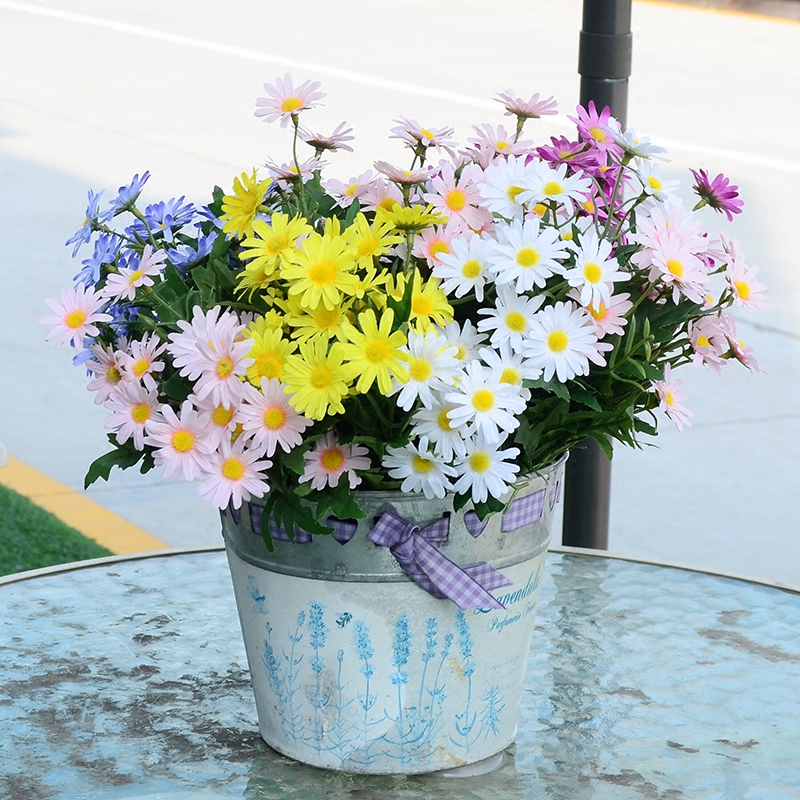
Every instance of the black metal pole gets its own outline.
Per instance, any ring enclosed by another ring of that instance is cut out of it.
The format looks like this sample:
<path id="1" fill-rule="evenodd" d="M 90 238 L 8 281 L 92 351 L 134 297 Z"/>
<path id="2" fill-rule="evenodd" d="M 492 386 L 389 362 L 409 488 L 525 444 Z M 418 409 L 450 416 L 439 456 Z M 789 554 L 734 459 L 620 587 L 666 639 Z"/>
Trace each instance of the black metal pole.
<path id="1" fill-rule="evenodd" d="M 609 105 L 614 116 L 625 128 L 627 117 L 628 81 L 631 72 L 632 35 L 630 30 L 631 14 L 631 0 L 584 0 L 578 71 L 581 76 L 580 102 L 584 107 L 592 100 L 599 111 Z M 565 472 L 562 543 L 569 546 L 608 549 L 611 463 L 594 439 L 587 439 L 571 451 Z"/>

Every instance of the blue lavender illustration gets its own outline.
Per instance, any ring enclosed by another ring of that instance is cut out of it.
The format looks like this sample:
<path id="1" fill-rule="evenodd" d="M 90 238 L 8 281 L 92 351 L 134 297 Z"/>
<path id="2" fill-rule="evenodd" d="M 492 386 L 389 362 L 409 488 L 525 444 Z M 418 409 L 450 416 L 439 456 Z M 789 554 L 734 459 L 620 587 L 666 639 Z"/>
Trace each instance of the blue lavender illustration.
<path id="1" fill-rule="evenodd" d="M 325 668 L 325 662 L 320 653 L 325 645 L 327 632 L 323 618 L 323 606 L 317 603 L 311 603 L 308 617 L 309 637 L 309 645 L 314 649 L 314 656 L 310 663 L 316 678 L 315 692 L 307 691 L 306 696 L 314 711 L 314 728 L 313 735 L 314 743 L 318 754 L 321 750 L 323 735 L 322 712 L 331 700 L 331 693 L 322 691 L 321 675 Z"/>
<path id="2" fill-rule="evenodd" d="M 481 715 L 481 719 L 479 735 L 484 738 L 488 738 L 490 734 L 496 737 L 500 732 L 500 715 L 505 707 L 499 685 L 495 684 L 488 689 L 480 699 L 485 703 Z"/>
<path id="3" fill-rule="evenodd" d="M 367 764 L 370 760 L 369 751 L 370 746 L 369 731 L 375 721 L 370 722 L 370 715 L 377 698 L 370 691 L 370 683 L 374 673 L 374 667 L 369 661 L 375 656 L 368 628 L 361 620 L 357 620 L 354 625 L 353 632 L 354 643 L 358 657 L 363 663 L 361 671 L 365 678 L 365 689 L 363 694 L 358 693 L 358 702 L 363 713 L 362 724 L 360 732 L 363 737 L 363 757 Z"/>
<path id="4" fill-rule="evenodd" d="M 297 741 L 302 731 L 302 721 L 295 706 L 296 701 L 295 696 L 299 687 L 295 686 L 298 679 L 296 668 L 303 660 L 303 655 L 296 656 L 297 645 L 301 642 L 303 635 L 301 631 L 305 621 L 305 613 L 300 611 L 297 618 L 295 633 L 288 636 L 292 644 L 288 654 L 282 649 L 283 658 L 286 663 L 285 688 L 287 711 L 287 722 L 288 730 L 287 734 Z"/>
<path id="5" fill-rule="evenodd" d="M 351 709 L 352 699 L 345 702 L 343 697 L 344 685 L 342 680 L 343 674 L 344 650 L 340 649 L 337 652 L 337 677 L 335 714 L 326 733 L 326 738 L 329 743 L 327 751 L 335 755 L 342 763 L 351 754 L 356 745 L 356 741 L 361 737 L 354 718 L 357 713 L 356 709 Z"/>
<path id="6" fill-rule="evenodd" d="M 262 662 L 264 665 L 269 685 L 277 700 L 277 708 L 281 726 L 285 733 L 287 732 L 285 685 L 281 670 L 280 663 L 270 642 L 270 638 L 272 634 L 272 629 L 268 622 L 266 625 L 267 636 L 264 645 L 264 651 L 262 654 Z"/>
<path id="7" fill-rule="evenodd" d="M 475 670 L 475 663 L 472 659 L 473 642 L 463 609 L 458 610 L 455 621 L 458 634 L 458 642 L 462 657 L 462 674 L 467 680 L 467 696 L 464 711 L 460 714 L 456 714 L 455 723 L 456 731 L 463 741 L 458 741 L 451 736 L 452 742 L 469 753 L 471 744 L 477 737 L 473 733 L 477 717 L 477 713 L 471 710 L 472 676 Z"/>

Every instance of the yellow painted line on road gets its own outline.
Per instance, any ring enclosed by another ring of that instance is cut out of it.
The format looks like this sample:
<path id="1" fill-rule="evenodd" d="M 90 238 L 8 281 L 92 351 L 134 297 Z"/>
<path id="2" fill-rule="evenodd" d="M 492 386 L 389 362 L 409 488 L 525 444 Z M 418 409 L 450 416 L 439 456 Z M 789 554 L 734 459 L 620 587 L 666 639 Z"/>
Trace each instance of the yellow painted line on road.
<path id="1" fill-rule="evenodd" d="M 800 20 L 789 17 L 785 17 L 777 15 L 763 14 L 735 9 L 722 8 L 711 6 L 703 6 L 680 2 L 669 2 L 669 0 L 636 0 L 637 3 L 665 7 L 676 8 L 676 7 L 699 12 L 705 12 L 745 18 L 754 18 L 774 22 L 786 23 L 796 25 L 800 25 Z"/>
<path id="2" fill-rule="evenodd" d="M 0 468 L 0 483 L 48 511 L 65 523 L 116 554 L 126 554 L 169 549 L 169 545 L 162 542 L 90 499 L 84 494 L 77 492 L 9 455 L 7 467 Z"/>

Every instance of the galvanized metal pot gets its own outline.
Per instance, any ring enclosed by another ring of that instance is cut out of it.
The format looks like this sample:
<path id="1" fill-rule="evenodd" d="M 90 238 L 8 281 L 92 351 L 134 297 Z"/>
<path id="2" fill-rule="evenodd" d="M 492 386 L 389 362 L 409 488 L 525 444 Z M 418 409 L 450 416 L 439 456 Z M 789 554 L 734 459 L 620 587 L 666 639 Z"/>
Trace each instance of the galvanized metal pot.
<path id="1" fill-rule="evenodd" d="M 306 542 L 276 541 L 274 553 L 267 550 L 260 533 L 261 507 L 256 501 L 222 513 L 223 529 L 254 690 L 261 735 L 275 750 L 308 764 L 347 772 L 421 774 L 473 764 L 496 755 L 514 741 L 525 670 L 554 507 L 560 493 L 563 459 L 529 480 L 504 516 L 492 515 L 483 528 L 469 508 L 454 513 L 451 496 L 438 501 L 401 493 L 373 492 L 356 493 L 368 517 L 359 521 L 351 537 L 315 536 Z M 455 564 L 465 566 L 485 561 L 510 582 L 491 593 L 505 608 L 458 608 L 451 600 L 434 597 L 410 579 L 389 550 L 367 539 L 376 520 L 387 509 L 420 528 L 449 515 L 448 539 L 437 547 Z"/>

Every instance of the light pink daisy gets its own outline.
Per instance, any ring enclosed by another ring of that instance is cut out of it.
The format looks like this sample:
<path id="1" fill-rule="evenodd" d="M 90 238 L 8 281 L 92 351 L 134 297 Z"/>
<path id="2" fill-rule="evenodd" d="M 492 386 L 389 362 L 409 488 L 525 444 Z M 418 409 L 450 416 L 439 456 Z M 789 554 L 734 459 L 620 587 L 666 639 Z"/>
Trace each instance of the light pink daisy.
<path id="1" fill-rule="evenodd" d="M 765 295 L 766 287 L 755 278 L 759 267 L 747 265 L 741 258 L 735 258 L 726 266 L 726 275 L 733 297 L 735 305 L 742 306 L 751 310 L 766 310 L 772 306 L 771 300 Z"/>
<path id="2" fill-rule="evenodd" d="M 440 257 L 449 255 L 452 251 L 451 242 L 455 231 L 448 226 L 436 226 L 423 230 L 415 237 L 412 254 L 427 261 L 428 265 L 433 268 L 440 263 Z"/>
<path id="3" fill-rule="evenodd" d="M 220 443 L 224 440 L 230 441 L 235 433 L 237 428 L 243 424 L 243 416 L 241 410 L 241 403 L 229 404 L 215 403 L 209 396 L 199 400 L 195 395 L 190 395 L 189 399 L 202 415 L 208 436 L 215 449 L 220 448 Z"/>
<path id="4" fill-rule="evenodd" d="M 387 177 L 391 181 L 397 184 L 406 185 L 411 185 L 423 183 L 429 179 L 430 175 L 428 168 L 421 168 L 413 170 L 407 170 L 396 167 L 384 161 L 376 161 L 373 165 L 376 170 Z"/>
<path id="5" fill-rule="evenodd" d="M 291 75 L 287 73 L 283 79 L 277 78 L 274 85 L 270 84 L 264 84 L 264 88 L 269 96 L 257 98 L 255 116 L 262 117 L 265 122 L 280 120 L 281 127 L 286 127 L 293 117 L 297 116 L 301 111 L 309 109 L 319 105 L 319 101 L 327 95 L 319 91 L 320 83 L 316 81 L 305 81 L 295 89 Z"/>
<path id="6" fill-rule="evenodd" d="M 362 211 L 375 211 L 379 208 L 383 208 L 388 211 L 392 211 L 394 205 L 397 204 L 403 205 L 403 198 L 402 193 L 396 185 L 381 178 L 378 178 L 369 182 L 362 193 L 359 197 Z"/>
<path id="7" fill-rule="evenodd" d="M 448 217 L 448 228 L 454 233 L 464 233 L 470 230 L 479 230 L 490 224 L 492 219 L 488 211 L 480 206 L 481 198 L 476 182 L 482 178 L 482 171 L 473 165 L 465 167 L 460 176 L 456 178 L 454 165 L 443 162 L 438 175 L 431 178 L 430 187 L 434 190 L 423 195 L 424 200 L 432 205 L 435 210 Z"/>
<path id="8" fill-rule="evenodd" d="M 708 281 L 704 263 L 691 249 L 690 245 L 678 234 L 668 234 L 660 236 L 657 246 L 653 247 L 650 255 L 652 264 L 648 280 L 661 282 L 672 289 L 673 302 L 677 303 L 681 294 L 701 305 L 708 290 Z"/>
<path id="9" fill-rule="evenodd" d="M 181 406 L 179 415 L 168 405 L 162 405 L 159 413 L 147 425 L 145 443 L 154 448 L 154 457 L 156 465 L 164 467 L 163 476 L 178 478 L 182 476 L 190 481 L 194 481 L 210 470 L 209 457 L 216 449 L 208 434 L 208 424 L 188 399 Z"/>
<path id="10" fill-rule="evenodd" d="M 692 359 L 696 367 L 707 365 L 718 374 L 725 363 L 724 357 L 728 352 L 730 347 L 723 324 L 722 318 L 717 315 L 709 315 L 690 322 L 688 328 L 688 333 L 694 353 Z"/>
<path id="11" fill-rule="evenodd" d="M 544 116 L 557 114 L 557 103 L 554 97 L 540 99 L 539 93 L 533 94 L 527 101 L 517 96 L 513 89 L 509 89 L 499 94 L 495 99 L 505 107 L 505 116 L 515 116 L 520 119 L 537 118 Z"/>
<path id="12" fill-rule="evenodd" d="M 692 427 L 689 418 L 693 416 L 693 412 L 681 405 L 679 401 L 687 399 L 687 395 L 679 390 L 683 381 L 671 378 L 671 368 L 668 363 L 664 369 L 664 381 L 654 381 L 652 385 L 659 399 L 659 406 L 675 424 L 679 432 L 683 431 L 685 427 Z"/>
<path id="13" fill-rule="evenodd" d="M 342 474 L 346 474 L 352 490 L 362 481 L 355 471 L 369 469 L 371 465 L 367 448 L 356 444 L 340 445 L 333 432 L 329 431 L 315 443 L 313 448 L 304 454 L 305 464 L 305 473 L 298 479 L 301 483 L 311 481 L 312 489 L 321 490 L 327 485 L 332 487 L 337 485 Z"/>
<path id="14" fill-rule="evenodd" d="M 119 443 L 123 444 L 131 438 L 137 451 L 144 449 L 145 426 L 155 418 L 158 412 L 159 406 L 156 392 L 148 390 L 138 383 L 122 382 L 109 394 L 104 406 L 112 412 L 105 422 L 105 428 L 113 430 Z"/>
<path id="15" fill-rule="evenodd" d="M 358 176 L 350 178 L 347 182 L 343 182 L 336 179 L 330 179 L 322 181 L 322 185 L 326 192 L 336 200 L 338 205 L 343 208 L 348 208 L 357 197 L 360 201 L 369 189 L 369 185 L 373 178 L 373 174 L 371 170 L 370 169 Z"/>
<path id="16" fill-rule="evenodd" d="M 122 374 L 120 362 L 122 351 L 116 351 L 110 346 L 104 346 L 100 344 L 94 344 L 89 348 L 94 358 L 86 363 L 86 367 L 95 377 L 87 386 L 88 390 L 97 392 L 94 402 L 99 405 L 103 403 L 122 380 Z"/>
<path id="17" fill-rule="evenodd" d="M 335 129 L 332 133 L 326 136 L 321 134 L 311 132 L 303 128 L 298 129 L 299 138 L 314 148 L 318 156 L 323 151 L 332 151 L 341 150 L 353 152 L 353 148 L 345 142 L 353 141 L 355 137 L 351 135 L 353 129 L 345 127 L 348 123 L 342 122 Z"/>
<path id="18" fill-rule="evenodd" d="M 721 314 L 722 325 L 730 347 L 729 354 L 753 372 L 764 374 L 764 370 L 759 365 L 756 359 L 752 346 L 746 344 L 738 338 L 736 324 L 734 318 L 728 314 Z"/>
<path id="19" fill-rule="evenodd" d="M 295 182 L 300 178 L 304 181 L 308 180 L 313 176 L 314 172 L 323 169 L 327 164 L 317 156 L 313 156 L 299 165 L 299 171 L 297 166 L 294 162 L 279 164 L 268 160 L 263 163 L 267 169 L 271 178 L 279 188 L 284 189 Z"/>
<path id="20" fill-rule="evenodd" d="M 241 437 L 232 443 L 228 440 L 223 440 L 219 448 L 208 457 L 208 468 L 204 475 L 206 479 L 197 487 L 197 493 L 214 504 L 217 508 L 224 509 L 230 502 L 235 509 L 241 507 L 242 502 L 248 500 L 253 496 L 262 498 L 270 489 L 263 472 L 273 466 L 269 460 L 259 460 L 257 452 L 247 450 L 245 441 Z"/>
<path id="21" fill-rule="evenodd" d="M 165 365 L 164 361 L 157 358 L 165 351 L 166 346 L 155 333 L 151 334 L 145 334 L 141 341 L 134 340 L 130 342 L 126 350 L 119 353 L 119 365 L 124 380 L 140 381 L 147 389 L 152 390 L 158 385 L 153 373 L 163 372 Z"/>
<path id="22" fill-rule="evenodd" d="M 161 274 L 166 266 L 165 261 L 168 253 L 164 250 L 155 250 L 148 244 L 144 248 L 141 258 L 138 263 L 130 267 L 120 267 L 119 272 L 109 274 L 105 286 L 102 291 L 105 297 L 115 300 L 125 299 L 130 301 L 134 299 L 137 288 L 141 286 L 153 286 L 153 277 Z"/>
<path id="23" fill-rule="evenodd" d="M 485 123 L 480 126 L 472 126 L 477 135 L 466 140 L 472 146 L 462 151 L 463 155 L 471 159 L 484 169 L 500 156 L 525 155 L 533 149 L 535 143 L 531 140 L 515 140 L 514 133 L 507 131 L 502 124 L 496 127 Z"/>
<path id="24" fill-rule="evenodd" d="M 424 128 L 415 120 L 408 119 L 401 115 L 399 119 L 394 120 L 398 125 L 392 128 L 390 138 L 396 138 L 406 143 L 410 148 L 416 152 L 418 148 L 433 148 L 437 150 L 444 150 L 452 158 L 456 157 L 455 150 L 457 143 L 452 137 L 455 129 L 448 127 L 439 129 L 435 128 Z"/>
<path id="25" fill-rule="evenodd" d="M 53 299 L 46 299 L 47 305 L 55 312 L 55 316 L 44 316 L 39 319 L 39 324 L 54 325 L 45 336 L 45 341 L 58 336 L 56 349 L 68 342 L 76 349 L 82 350 L 85 336 L 95 337 L 100 333 L 96 323 L 111 322 L 113 317 L 98 310 L 108 301 L 103 295 L 80 282 L 72 288 L 67 288 L 62 291 L 60 303 Z"/>
<path id="26" fill-rule="evenodd" d="M 273 455 L 278 444 L 287 453 L 302 442 L 302 432 L 313 422 L 297 412 L 290 404 L 290 397 L 285 393 L 283 385 L 276 379 L 261 377 L 261 391 L 250 385 L 245 385 L 244 402 L 240 408 L 244 435 L 250 442 L 250 446 L 269 457 Z"/>
<path id="27" fill-rule="evenodd" d="M 602 302 L 596 307 L 583 305 L 583 307 L 591 317 L 595 327 L 597 338 L 600 339 L 607 335 L 622 335 L 627 321 L 625 314 L 632 308 L 633 304 L 629 299 L 630 295 L 626 293 L 611 295 L 608 305 Z M 567 295 L 571 299 L 580 302 L 581 291 L 573 290 Z"/>

